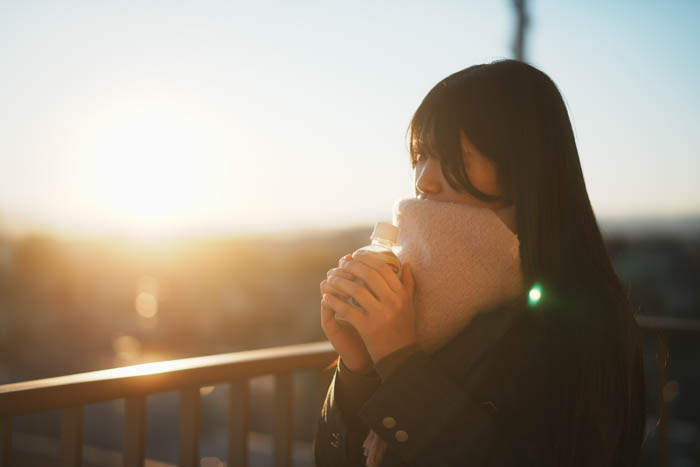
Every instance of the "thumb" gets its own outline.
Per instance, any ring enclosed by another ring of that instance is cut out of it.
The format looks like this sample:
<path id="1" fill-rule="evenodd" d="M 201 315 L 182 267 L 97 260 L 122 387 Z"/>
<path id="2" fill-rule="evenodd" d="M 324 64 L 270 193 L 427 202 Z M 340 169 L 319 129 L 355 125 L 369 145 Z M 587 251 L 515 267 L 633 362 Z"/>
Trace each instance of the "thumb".
<path id="1" fill-rule="evenodd" d="M 414 293 L 415 289 L 415 282 L 413 274 L 409 264 L 407 263 L 403 265 L 402 277 L 404 285 L 410 298 L 413 298 Z"/>

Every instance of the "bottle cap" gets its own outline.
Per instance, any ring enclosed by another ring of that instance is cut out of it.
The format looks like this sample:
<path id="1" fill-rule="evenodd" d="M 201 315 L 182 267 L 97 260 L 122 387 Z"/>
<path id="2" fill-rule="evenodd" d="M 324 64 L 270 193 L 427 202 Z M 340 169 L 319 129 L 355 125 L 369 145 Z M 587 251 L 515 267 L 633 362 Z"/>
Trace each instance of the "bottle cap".
<path id="1" fill-rule="evenodd" d="M 377 222 L 374 227 L 374 229 L 370 237 L 370 239 L 380 238 L 395 243 L 397 239 L 399 230 L 397 227 L 390 223 L 382 222 Z"/>

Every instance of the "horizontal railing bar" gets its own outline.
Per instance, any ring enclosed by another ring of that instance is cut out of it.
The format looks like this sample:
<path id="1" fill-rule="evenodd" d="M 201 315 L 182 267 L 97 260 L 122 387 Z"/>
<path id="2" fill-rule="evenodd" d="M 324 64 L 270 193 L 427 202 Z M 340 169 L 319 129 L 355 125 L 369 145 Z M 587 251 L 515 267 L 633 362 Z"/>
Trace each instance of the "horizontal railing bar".
<path id="1" fill-rule="evenodd" d="M 665 317 L 641 316 L 637 315 L 636 318 L 641 329 L 645 332 L 652 333 L 679 334 L 700 334 L 700 319 L 669 318 Z"/>
<path id="2" fill-rule="evenodd" d="M 319 369 L 327 365 L 338 356 L 329 341 L 292 345 L 151 363 L 9 384 L 0 386 L 0 416 L 16 415 L 82 405 L 133 396 L 161 392 L 195 386 L 202 386 L 293 370 Z"/>
<path id="3" fill-rule="evenodd" d="M 0 385 L 0 417 L 71 407 L 122 398 L 180 389 L 184 387 L 202 386 L 293 370 L 317 369 L 325 366 L 338 356 L 329 341 L 309 343 L 158 362 L 22 382 Z M 700 319 L 667 318 L 637 315 L 636 320 L 644 333 L 688 334 L 700 334 Z"/>

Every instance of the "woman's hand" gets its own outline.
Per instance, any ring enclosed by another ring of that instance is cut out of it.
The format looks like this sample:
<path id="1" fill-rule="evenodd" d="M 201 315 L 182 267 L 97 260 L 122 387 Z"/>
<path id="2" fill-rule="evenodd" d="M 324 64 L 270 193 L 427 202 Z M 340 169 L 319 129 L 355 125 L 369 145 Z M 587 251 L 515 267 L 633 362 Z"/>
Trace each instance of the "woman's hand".
<path id="1" fill-rule="evenodd" d="M 333 309 L 326 304 L 326 300 L 321 301 L 321 322 L 322 328 L 335 350 L 349 369 L 354 372 L 365 373 L 372 369 L 373 363 L 362 339 L 358 333 L 352 326 L 341 324 L 335 320 Z M 320 283 L 320 289 L 324 297 L 333 294 L 346 296 L 325 280 Z M 327 277 L 335 273 L 352 281 L 354 276 L 340 267 L 328 270 Z M 339 260 L 339 267 L 350 259 L 352 255 L 347 255 Z"/>
<path id="2" fill-rule="evenodd" d="M 376 362 L 393 351 L 416 342 L 416 324 L 413 300 L 415 284 L 409 264 L 403 264 L 403 283 L 388 264 L 368 253 L 361 250 L 353 253 L 351 261 L 342 262 L 340 271 L 333 270 L 329 271 L 328 284 L 338 291 L 340 296 L 353 297 L 362 309 L 348 303 L 331 293 L 324 294 L 323 305 L 339 314 L 353 325 L 362 339 L 372 361 Z M 346 277 L 347 272 L 363 280 L 367 287 Z"/>

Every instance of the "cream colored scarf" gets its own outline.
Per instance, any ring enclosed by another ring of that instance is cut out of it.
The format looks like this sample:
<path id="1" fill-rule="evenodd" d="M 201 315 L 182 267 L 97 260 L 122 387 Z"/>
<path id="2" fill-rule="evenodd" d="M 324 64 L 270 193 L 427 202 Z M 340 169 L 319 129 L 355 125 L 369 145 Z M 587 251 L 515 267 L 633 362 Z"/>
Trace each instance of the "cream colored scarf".
<path id="1" fill-rule="evenodd" d="M 461 204 L 409 198 L 397 200 L 393 208 L 393 223 L 399 227 L 397 245 L 394 250 L 402 263 L 409 263 L 416 282 L 414 298 L 417 342 L 426 353 L 432 354 L 458 335 L 478 313 L 492 309 L 518 296 L 524 289 L 519 249 L 519 239 L 505 224 L 515 225 L 514 206 L 498 211 Z M 387 444 L 375 431 L 371 429 L 363 444 L 367 467 L 377 467 L 381 463 Z"/>

